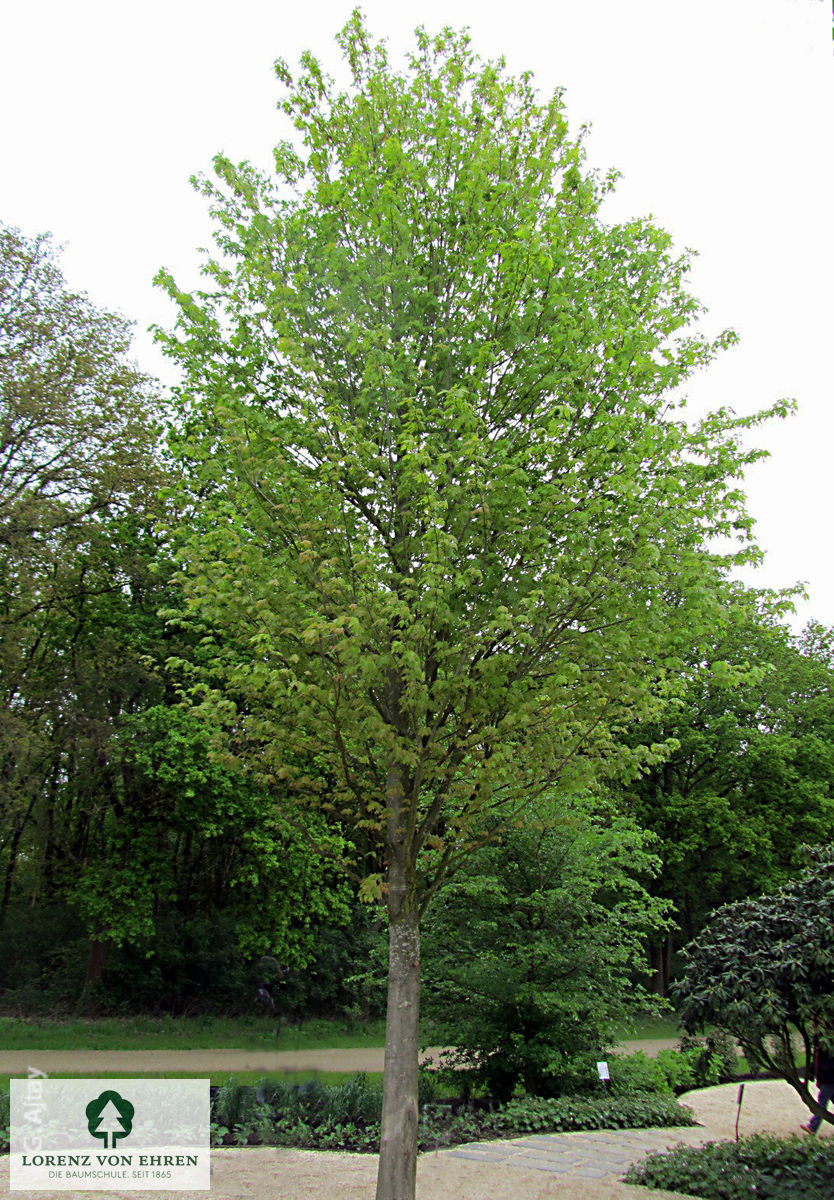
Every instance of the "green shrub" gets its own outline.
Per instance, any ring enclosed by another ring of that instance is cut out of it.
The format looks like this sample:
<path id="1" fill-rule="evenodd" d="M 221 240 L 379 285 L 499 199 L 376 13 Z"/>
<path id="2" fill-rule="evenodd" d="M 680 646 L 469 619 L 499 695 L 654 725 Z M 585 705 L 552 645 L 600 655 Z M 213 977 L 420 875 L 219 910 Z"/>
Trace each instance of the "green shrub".
<path id="1" fill-rule="evenodd" d="M 420 1108 L 435 1101 L 437 1096 L 439 1079 L 438 1073 L 422 1063 L 418 1070 L 418 1103 Z"/>
<path id="2" fill-rule="evenodd" d="M 646 1093 L 667 1094 L 673 1090 L 669 1083 L 668 1076 L 661 1062 L 642 1051 L 636 1051 L 628 1055 L 613 1055 L 609 1061 L 611 1093 L 619 1098 Z"/>
<path id="3" fill-rule="evenodd" d="M 300 1094 L 299 1085 L 293 1083 L 289 1080 L 277 1080 L 262 1078 L 255 1084 L 255 1094 L 259 1102 L 267 1104 L 278 1119 L 296 1119 L 302 1115 L 304 1107 Z M 317 1084 L 319 1090 L 323 1092 L 321 1085 Z"/>
<path id="4" fill-rule="evenodd" d="M 287 1081 L 261 1080 L 255 1088 L 245 1088 L 230 1079 L 214 1099 L 212 1144 L 234 1141 L 241 1145 L 251 1142 L 301 1148 L 377 1152 L 380 1138 L 381 1088 L 360 1075 L 339 1086 L 325 1087 L 316 1081 L 296 1087 Z M 444 1104 L 429 1104 L 421 1110 L 418 1134 L 419 1148 L 424 1151 L 480 1139 L 519 1136 L 532 1132 L 554 1132 L 578 1130 L 685 1126 L 694 1123 L 691 1111 L 678 1105 L 672 1097 L 646 1094 L 636 1097 L 531 1098 L 513 1101 L 499 1109 L 477 1108 L 454 1112 Z"/>
<path id="5" fill-rule="evenodd" d="M 680 1050 L 663 1049 L 652 1059 L 641 1050 L 628 1055 L 616 1055 L 610 1059 L 611 1093 L 618 1096 L 631 1096 L 645 1093 L 674 1094 L 727 1081 L 737 1076 L 738 1062 L 734 1044 L 725 1045 L 718 1036 L 703 1041 L 696 1039 L 682 1039 Z"/>
<path id="6" fill-rule="evenodd" d="M 686 1034 L 680 1039 L 679 1047 L 682 1053 L 691 1055 L 695 1071 L 695 1087 L 710 1086 L 735 1079 L 738 1075 L 739 1061 L 735 1040 L 723 1031 L 715 1030 L 702 1038 Z"/>
<path id="7" fill-rule="evenodd" d="M 420 1004 L 440 1041 L 455 1048 L 455 1065 L 468 1071 L 472 1088 L 484 1088 L 496 1100 L 508 1101 L 520 1087 L 529 1095 L 554 1096 L 594 1087 L 598 1047 L 612 1043 L 623 1020 L 650 1000 L 636 978 L 643 964 L 645 936 L 665 926 L 665 903 L 649 895 L 639 880 L 657 867 L 644 832 L 600 800 L 588 796 L 550 797 L 534 822 L 510 829 L 485 829 L 494 839 L 471 855 L 428 912 L 420 943 L 425 982 Z"/>
<path id="8" fill-rule="evenodd" d="M 269 1106 L 276 1119 L 287 1121 L 300 1121 L 315 1124 L 324 1119 L 324 1114 L 330 1101 L 328 1094 L 339 1087 L 327 1088 L 317 1079 L 306 1080 L 300 1084 L 293 1083 L 290 1079 L 278 1080 L 263 1078 L 255 1084 L 255 1095 L 258 1101 Z"/>
<path id="9" fill-rule="evenodd" d="M 672 1097 L 646 1093 L 640 1096 L 592 1098 L 583 1097 L 529 1098 L 514 1100 L 493 1115 L 493 1124 L 502 1137 L 514 1132 L 564 1132 L 595 1129 L 670 1127 L 694 1126 L 694 1117 L 691 1110 L 678 1104 Z"/>
<path id="10" fill-rule="evenodd" d="M 610 1060 L 611 1086 L 612 1094 L 619 1096 L 639 1095 L 644 1093 L 677 1094 L 703 1085 L 704 1081 L 700 1067 L 703 1050 L 696 1048 L 691 1048 L 684 1051 L 666 1049 L 659 1051 L 656 1057 L 651 1058 L 642 1051 L 636 1051 L 629 1055 L 616 1055 Z"/>
<path id="11" fill-rule="evenodd" d="M 834 1142 L 829 1139 L 820 1141 L 795 1137 L 781 1139 L 765 1135 L 757 1135 L 737 1143 L 727 1142 L 710 1143 L 702 1147 L 679 1146 L 666 1153 L 652 1155 L 631 1167 L 625 1181 L 651 1188 L 685 1193 L 706 1200 L 797 1200 L 819 1200 L 834 1193 Z"/>

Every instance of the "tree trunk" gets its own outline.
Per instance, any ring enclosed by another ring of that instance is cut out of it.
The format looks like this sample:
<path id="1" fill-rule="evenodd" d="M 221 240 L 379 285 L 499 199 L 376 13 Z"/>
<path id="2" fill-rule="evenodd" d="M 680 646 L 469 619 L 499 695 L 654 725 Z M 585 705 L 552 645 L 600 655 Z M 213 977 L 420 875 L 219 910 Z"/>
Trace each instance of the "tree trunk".
<path id="1" fill-rule="evenodd" d="M 656 943 L 650 943 L 649 948 L 649 958 L 651 973 L 651 979 L 649 987 L 650 992 L 655 995 L 661 996 L 665 995 L 663 961 L 664 956 L 663 951 L 663 946 Z"/>
<path id="2" fill-rule="evenodd" d="M 78 1009 L 81 1015 L 92 1015 L 92 1010 L 90 1006 L 90 992 L 103 977 L 109 956 L 112 943 L 109 939 L 100 939 L 94 935 L 89 939 L 85 981 L 79 1000 Z"/>
<path id="3" fill-rule="evenodd" d="M 376 1200 L 415 1200 L 418 1110 L 418 1029 L 419 1007 L 419 926 L 416 912 L 410 912 L 402 919 L 391 921 L 389 931 L 389 968 L 383 1096 L 382 1126 Z"/>
<path id="4" fill-rule="evenodd" d="M 389 786 L 388 889 L 389 940 L 388 987 L 382 1121 L 376 1200 L 415 1200 L 418 1109 L 418 1035 L 420 974 L 419 953 L 420 938 L 418 906 L 416 902 L 414 865 L 411 861 L 411 849 L 403 828 L 402 791 L 395 785 Z"/>
<path id="5" fill-rule="evenodd" d="M 0 902 L 0 929 L 5 923 L 5 917 L 11 894 L 13 880 L 17 865 L 19 846 L 23 832 L 31 816 L 37 796 L 30 801 L 27 811 L 20 820 L 15 823 L 13 834 L 8 849 L 8 861 L 6 867 L 2 898 Z"/>
<path id="6" fill-rule="evenodd" d="M 649 958 L 652 975 L 650 985 L 651 993 L 664 997 L 668 994 L 668 990 L 671 977 L 671 967 L 673 947 L 671 935 L 669 935 L 663 943 L 652 943 L 649 947 Z"/>

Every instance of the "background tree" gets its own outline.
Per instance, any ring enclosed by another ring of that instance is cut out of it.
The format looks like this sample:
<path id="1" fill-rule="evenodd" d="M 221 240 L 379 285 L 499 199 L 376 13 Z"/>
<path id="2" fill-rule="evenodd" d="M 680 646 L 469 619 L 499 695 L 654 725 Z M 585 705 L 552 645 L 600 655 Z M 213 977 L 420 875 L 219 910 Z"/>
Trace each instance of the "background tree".
<path id="1" fill-rule="evenodd" d="M 685 1029 L 694 1033 L 712 1025 L 736 1038 L 750 1061 L 784 1078 L 794 1088 L 812 1112 L 834 1123 L 834 1117 L 820 1106 L 807 1087 L 812 1078 L 812 1051 L 815 1026 L 819 1026 L 821 1041 L 829 1053 L 834 1052 L 834 848 L 830 844 L 810 852 L 811 864 L 801 874 L 776 892 L 721 907 L 704 930 L 683 951 L 685 966 L 682 978 L 674 987 Z M 804 1063 L 795 1063 L 798 1042 Z"/>
<path id="2" fill-rule="evenodd" d="M 727 600 L 727 619 L 709 640 L 690 650 L 681 693 L 669 699 L 658 719 L 628 733 L 633 743 L 658 742 L 675 748 L 621 791 L 622 801 L 643 827 L 659 835 L 663 869 L 650 888 L 675 904 L 679 933 L 655 948 L 656 985 L 661 992 L 670 980 L 672 948 L 694 937 L 717 906 L 779 885 L 800 866 L 801 845 L 825 841 L 834 815 L 834 676 L 831 632 L 813 625 L 797 638 L 782 620 L 790 598 L 734 587 Z"/>
<path id="3" fill-rule="evenodd" d="M 196 637 L 182 634 L 158 614 L 178 600 L 167 581 L 173 569 L 159 525 L 166 508 L 158 494 L 166 476 L 159 440 L 164 408 L 153 383 L 129 362 L 129 324 L 100 310 L 65 284 L 47 237 L 31 238 L 0 226 L 0 724 L 0 939 L 5 1002 L 48 1004 L 103 1001 L 192 1006 L 219 992 L 200 966 L 211 957 L 190 938 L 199 922 L 214 922 L 213 944 L 240 962 L 269 950 L 300 969 L 313 958 L 321 924 L 344 924 L 350 917 L 342 880 L 308 853 L 302 836 L 277 820 L 271 794 L 210 761 L 206 728 L 179 707 L 179 694 L 163 663 L 172 654 L 196 655 Z M 104 972 L 116 949 L 119 978 L 108 991 Z"/>
<path id="4" fill-rule="evenodd" d="M 92 633 L 101 610 L 116 597 L 130 595 L 143 576 L 140 527 L 162 478 L 157 457 L 159 403 L 152 383 L 128 361 L 129 325 L 122 318 L 97 310 L 86 297 L 66 288 L 46 236 L 28 240 L 18 231 L 0 225 L 0 692 L 0 777 L 3 783 L 0 811 L 3 917 L 24 846 L 37 824 L 46 861 L 55 862 L 52 819 L 55 796 L 69 777 L 74 785 L 81 772 L 81 744 L 91 749 L 88 761 L 96 761 L 101 722 L 116 691 L 134 692 L 143 671 L 135 654 L 122 663 L 110 658 L 111 640 L 98 644 Z M 91 678 L 106 658 L 91 711 Z"/>
<path id="5" fill-rule="evenodd" d="M 217 256 L 206 259 L 206 288 L 187 296 L 163 273 L 161 281 L 179 305 L 178 330 L 162 339 L 184 371 L 178 452 L 192 497 L 193 523 L 180 532 L 181 586 L 194 618 L 222 631 L 242 654 L 220 647 L 200 686 L 202 709 L 248 769 L 368 838 L 365 894 L 384 894 L 389 922 L 389 987 L 379 1199 L 413 1197 L 416 1154 L 420 919 L 441 883 L 481 842 L 486 813 L 512 823 L 547 789 L 575 790 L 615 748 L 615 733 L 646 714 L 704 622 L 717 620 L 711 583 L 723 565 L 703 549 L 717 534 L 745 537 L 749 525 L 733 478 L 754 455 L 739 450 L 743 422 L 723 410 L 691 428 L 673 415 L 669 393 L 724 345 L 683 332 L 701 310 L 685 289 L 686 259 L 671 254 L 669 237 L 644 220 L 608 227 L 598 213 L 610 184 L 584 170 L 581 146 L 570 138 L 559 95 L 540 103 L 530 80 L 476 60 L 464 34 L 419 32 L 405 72 L 396 72 L 355 13 L 339 38 L 353 76 L 350 91 L 340 94 L 310 54 L 297 79 L 277 64 L 302 149 L 283 142 L 275 151 L 277 182 L 219 156 L 216 183 L 200 181 L 217 221 Z"/>
<path id="6" fill-rule="evenodd" d="M 615 1041 L 625 1019 L 649 1006 L 649 997 L 638 980 L 645 971 L 645 940 L 664 929 L 668 905 L 651 897 L 642 885 L 661 865 L 650 849 L 651 840 L 630 821 L 588 797 L 542 803 L 536 819 L 501 834 L 499 842 L 476 851 L 439 896 L 426 921 L 423 942 L 426 1006 L 441 1044 L 455 1047 L 456 1066 L 464 1067 L 495 1096 L 508 1100 L 520 1083 L 528 1094 L 561 1094 L 566 1078 L 596 1079 L 594 1064 Z"/>

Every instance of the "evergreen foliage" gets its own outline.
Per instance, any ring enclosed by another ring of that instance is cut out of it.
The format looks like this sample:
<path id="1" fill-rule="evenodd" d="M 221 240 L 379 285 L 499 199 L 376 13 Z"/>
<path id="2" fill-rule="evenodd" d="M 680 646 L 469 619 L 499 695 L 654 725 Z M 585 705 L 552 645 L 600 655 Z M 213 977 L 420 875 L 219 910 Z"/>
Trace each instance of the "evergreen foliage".
<path id="1" fill-rule="evenodd" d="M 829 1054 L 834 1048 L 834 850 L 831 844 L 809 851 L 810 864 L 800 876 L 774 893 L 721 907 L 704 930 L 684 949 L 684 973 L 674 989 L 684 1027 L 693 1033 L 712 1025 L 736 1038 L 749 1061 L 786 1079 L 813 1112 L 834 1123 L 832 1114 L 820 1107 L 809 1088 L 813 1073 L 813 1045 L 816 1031 Z"/>

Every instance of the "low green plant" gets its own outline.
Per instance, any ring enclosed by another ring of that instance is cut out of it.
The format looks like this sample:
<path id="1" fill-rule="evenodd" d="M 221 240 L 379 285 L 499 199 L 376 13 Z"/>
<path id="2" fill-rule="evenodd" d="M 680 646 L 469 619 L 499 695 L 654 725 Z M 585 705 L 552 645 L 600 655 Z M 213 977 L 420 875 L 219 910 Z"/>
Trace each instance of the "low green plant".
<path id="1" fill-rule="evenodd" d="M 328 1088 L 312 1083 L 298 1087 L 286 1081 L 261 1080 L 256 1088 L 244 1088 L 229 1079 L 214 1099 L 212 1143 L 262 1144 L 375 1153 L 379 1147 L 381 1098 L 379 1086 L 360 1075 L 343 1086 Z M 610 1128 L 638 1128 L 656 1126 L 682 1126 L 694 1123 L 691 1112 L 679 1106 L 671 1096 L 645 1094 L 633 1097 L 533 1098 L 512 1101 L 501 1108 L 471 1108 L 455 1111 L 448 1104 L 427 1103 L 420 1113 L 419 1146 L 424 1151 L 486 1138 L 519 1136 L 532 1132 L 552 1132 Z"/>
<path id="2" fill-rule="evenodd" d="M 4 1154 L 9 1152 L 10 1144 L 10 1092 L 0 1092 L 0 1154 Z"/>
<path id="3" fill-rule="evenodd" d="M 274 1144 L 275 1124 L 273 1114 L 268 1105 L 258 1104 L 245 1120 L 235 1126 L 233 1132 L 235 1142 L 239 1145 L 262 1144 Z"/>
<path id="4" fill-rule="evenodd" d="M 255 1090 L 237 1082 L 232 1076 L 217 1090 L 212 1107 L 212 1117 L 217 1124 L 225 1127 L 231 1132 L 237 1127 L 250 1122 L 255 1118 L 258 1106 Z"/>
<path id="5" fill-rule="evenodd" d="M 355 1152 L 363 1152 L 375 1154 L 379 1151 L 380 1137 L 380 1126 L 377 1122 L 366 1125 L 347 1122 L 327 1126 L 317 1132 L 315 1147 L 322 1150 L 340 1150 L 349 1149 Z"/>
<path id="6" fill-rule="evenodd" d="M 360 1121 L 364 1123 L 374 1122 L 381 1120 L 382 1104 L 382 1088 L 380 1084 L 370 1084 L 364 1072 L 353 1076 L 341 1085 L 326 1089 L 326 1096 L 323 1109 L 324 1120 L 336 1125 Z"/>
<path id="7" fill-rule="evenodd" d="M 297 1088 L 297 1099 L 299 1111 L 305 1117 L 316 1121 L 320 1120 L 325 1105 L 328 1088 L 320 1079 L 314 1077 L 299 1084 Z"/>
<path id="8" fill-rule="evenodd" d="M 514 1100 L 493 1115 L 493 1124 L 502 1137 L 514 1132 L 564 1132 L 608 1128 L 688 1127 L 696 1123 L 691 1110 L 678 1104 L 671 1096 L 646 1094 L 626 1097 L 607 1096 L 598 1098 L 585 1097 L 529 1098 Z"/>
<path id="9" fill-rule="evenodd" d="M 217 1122 L 212 1121 L 210 1125 L 210 1142 L 212 1147 L 216 1146 L 220 1146 L 224 1144 L 229 1131 L 228 1127 L 222 1125 Z"/>
<path id="10" fill-rule="evenodd" d="M 294 1119 L 299 1117 L 302 1113 L 304 1106 L 301 1096 L 301 1084 L 292 1082 L 289 1078 L 277 1080 L 264 1077 L 258 1080 L 255 1086 L 255 1095 L 259 1102 L 267 1104 L 279 1119 Z M 322 1085 L 317 1081 L 312 1081 L 320 1090 Z"/>
<path id="11" fill-rule="evenodd" d="M 782 1139 L 767 1135 L 756 1135 L 738 1142 L 713 1142 L 701 1147 L 678 1146 L 666 1153 L 654 1154 L 629 1169 L 624 1181 L 650 1188 L 684 1193 L 707 1200 L 817 1200 L 834 1194 L 834 1143 L 829 1139 L 817 1140 L 794 1137 Z"/>

